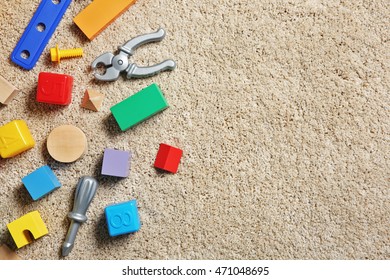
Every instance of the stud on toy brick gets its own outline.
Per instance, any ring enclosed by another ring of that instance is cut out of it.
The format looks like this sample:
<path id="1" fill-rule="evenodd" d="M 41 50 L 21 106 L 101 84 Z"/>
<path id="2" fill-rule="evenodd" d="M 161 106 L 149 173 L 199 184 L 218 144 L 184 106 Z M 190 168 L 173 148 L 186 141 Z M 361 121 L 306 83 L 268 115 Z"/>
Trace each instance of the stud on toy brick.
<path id="1" fill-rule="evenodd" d="M 177 172 L 181 157 L 183 152 L 182 150 L 163 143 L 161 144 L 160 144 L 159 148 L 154 164 L 155 167 L 159 169 L 167 171 L 172 173 L 176 173 Z"/>
<path id="2" fill-rule="evenodd" d="M 124 151 L 106 148 L 104 152 L 101 174 L 110 176 L 121 177 L 123 178 L 128 176 L 129 174 L 131 153 L 127 151 Z"/>
<path id="3" fill-rule="evenodd" d="M 122 131 L 124 131 L 128 129 L 142 121 L 147 119 L 161 111 L 169 107 L 166 100 L 158 86 L 155 84 L 151 84 L 151 85 L 143 89 L 137 93 L 131 96 L 110 108 L 111 111 L 119 126 Z"/>
<path id="4" fill-rule="evenodd" d="M 34 147 L 35 146 L 35 142 L 29 130 L 25 121 L 21 120 L 14 120 L 0 127 L 0 156 L 3 158 L 9 158 L 17 155 L 25 151 Z"/>
<path id="5" fill-rule="evenodd" d="M 135 232 L 139 230 L 141 226 L 136 200 L 131 200 L 131 201 L 110 205 L 105 208 L 105 213 L 108 230 L 111 237 Z"/>
<path id="6" fill-rule="evenodd" d="M 22 181 L 27 190 L 34 201 L 39 199 L 55 190 L 61 186 L 61 185 L 54 173 L 49 166 L 45 165 L 37 169 L 23 178 L 22 177 Z"/>
<path id="7" fill-rule="evenodd" d="M 32 242 L 31 235 L 35 240 L 49 233 L 48 232 L 47 228 L 42 219 L 38 211 L 33 211 L 6 225 L 11 235 L 14 240 L 17 247 L 20 248 L 31 243 Z"/>
<path id="8" fill-rule="evenodd" d="M 73 83 L 73 77 L 68 75 L 55 73 L 41 72 L 38 78 L 38 83 L 36 100 L 39 102 L 52 104 L 63 105 L 68 105 L 71 103 Z"/>
<path id="9" fill-rule="evenodd" d="M 95 111 L 99 111 L 102 105 L 102 103 L 104 98 L 104 94 L 100 93 L 99 92 L 95 90 L 87 89 L 85 92 L 84 97 L 82 101 L 81 107 L 91 110 Z"/>
<path id="10" fill-rule="evenodd" d="M 0 75 L 0 103 L 7 105 L 16 95 L 19 91 L 19 90 L 15 88 L 15 87 L 2 77 Z"/>

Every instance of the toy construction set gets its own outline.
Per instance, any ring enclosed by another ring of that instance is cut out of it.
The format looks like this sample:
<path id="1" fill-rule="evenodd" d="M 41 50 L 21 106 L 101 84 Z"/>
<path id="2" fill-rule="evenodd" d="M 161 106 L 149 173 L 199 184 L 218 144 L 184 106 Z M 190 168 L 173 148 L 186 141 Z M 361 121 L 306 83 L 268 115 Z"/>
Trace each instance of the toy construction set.
<path id="1" fill-rule="evenodd" d="M 153 76 L 161 72 L 175 69 L 176 64 L 171 58 L 155 65 L 140 66 L 130 60 L 137 48 L 145 44 L 163 40 L 166 34 L 164 29 L 160 28 L 156 31 L 147 33 L 134 37 L 119 47 L 115 53 L 107 52 L 103 53 L 90 63 L 96 80 L 106 82 L 116 81 L 121 75 L 128 79 Z M 31 70 L 36 64 L 70 4 L 72 0 L 42 0 L 16 45 L 10 56 L 12 62 L 26 70 Z M 125 131 L 169 107 L 167 100 L 157 84 L 154 83 L 111 107 L 110 110 L 121 131 Z M 107 0 L 95 0 L 73 18 L 74 23 L 86 36 L 91 41 L 136 1 L 134 0 L 113 1 Z M 46 147 L 49 154 L 55 161 L 63 163 L 72 163 L 83 157 L 87 150 L 87 137 L 79 127 L 67 123 L 53 129 L 47 137 Z M 74 197 L 69 197 L 69 203 L 73 203 L 73 210 L 68 214 L 69 228 L 62 245 L 62 257 L 70 254 L 75 242 L 77 233 L 87 219 L 87 211 L 99 187 L 98 181 L 94 177 L 87 175 L 80 177 L 75 189 Z M 67 106 L 72 102 L 73 76 L 63 73 L 40 72 L 37 78 L 36 102 Z M 14 157 L 36 146 L 34 138 L 28 127 L 28 120 L 17 119 L 7 123 L 0 124 L 0 155 L 3 159 Z M 142 226 L 137 206 L 137 200 L 133 200 L 108 205 L 103 210 L 105 215 L 109 236 L 117 236 L 137 232 Z M 7 227 L 17 247 L 21 248 L 48 234 L 49 230 L 38 211 L 32 211 L 7 223 Z M 21 181 L 33 200 L 37 201 L 61 187 L 61 183 L 49 165 L 42 165 L 23 177 Z M 101 175 L 125 178 L 129 176 L 131 159 L 131 152 L 108 147 L 102 153 L 103 157 L 101 171 Z M 155 168 L 171 173 L 176 173 L 183 153 L 181 149 L 160 142 L 154 164 Z M 86 89 L 80 106 L 88 110 L 99 111 L 103 103 L 104 94 L 93 89 Z M 63 59 L 75 58 L 83 56 L 82 48 L 70 49 L 60 49 L 57 45 L 50 48 L 51 62 L 60 64 Z M 19 91 L 13 84 L 0 76 L 0 103 L 8 105 Z M 20 259 L 17 255 L 4 244 L 0 248 L 0 259 Z M 97 71 L 103 67 L 103 72 Z"/>

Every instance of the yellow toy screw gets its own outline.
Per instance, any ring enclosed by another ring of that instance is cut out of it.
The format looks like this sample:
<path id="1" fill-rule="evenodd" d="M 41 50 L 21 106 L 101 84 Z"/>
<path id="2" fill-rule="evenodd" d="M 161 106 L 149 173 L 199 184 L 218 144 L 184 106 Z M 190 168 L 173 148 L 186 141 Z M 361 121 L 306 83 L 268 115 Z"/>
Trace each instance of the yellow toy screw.
<path id="1" fill-rule="evenodd" d="M 61 50 L 58 47 L 58 45 L 56 45 L 56 48 L 51 48 L 50 50 L 51 56 L 51 60 L 54 62 L 60 62 L 60 59 L 65 58 L 82 57 L 83 55 L 83 50 L 80 48 L 71 49 Z"/>

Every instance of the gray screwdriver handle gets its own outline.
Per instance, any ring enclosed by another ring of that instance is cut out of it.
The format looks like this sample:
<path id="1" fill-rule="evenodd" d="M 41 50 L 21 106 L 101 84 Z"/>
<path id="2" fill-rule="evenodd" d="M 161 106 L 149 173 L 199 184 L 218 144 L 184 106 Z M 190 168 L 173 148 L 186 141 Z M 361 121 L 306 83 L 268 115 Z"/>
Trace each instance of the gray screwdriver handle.
<path id="1" fill-rule="evenodd" d="M 98 185 L 97 180 L 92 177 L 88 176 L 84 176 L 80 178 L 80 179 L 77 185 L 76 190 L 73 209 L 68 215 L 69 218 L 76 222 L 80 223 L 84 223 L 87 219 L 86 212 L 92 200 L 96 193 Z"/>

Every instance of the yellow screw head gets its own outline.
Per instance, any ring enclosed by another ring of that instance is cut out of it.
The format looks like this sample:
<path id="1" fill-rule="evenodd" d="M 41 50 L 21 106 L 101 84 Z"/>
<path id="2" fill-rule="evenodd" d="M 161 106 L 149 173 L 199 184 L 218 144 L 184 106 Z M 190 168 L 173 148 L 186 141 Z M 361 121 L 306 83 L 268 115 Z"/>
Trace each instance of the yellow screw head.
<path id="1" fill-rule="evenodd" d="M 50 49 L 51 57 L 51 61 L 54 62 L 60 62 L 60 58 L 58 45 L 56 45 L 56 48 L 52 48 Z"/>

